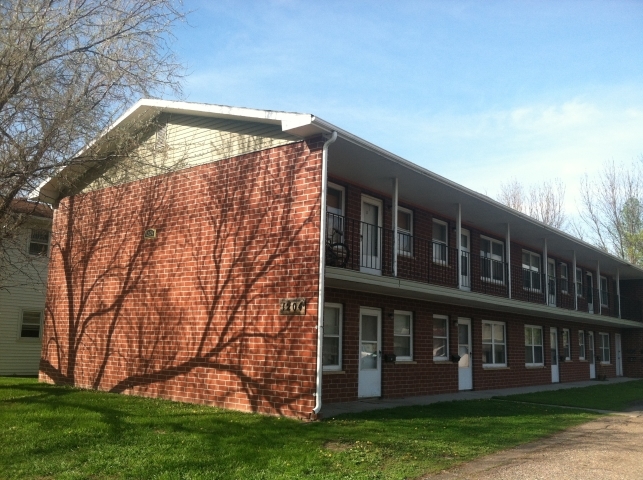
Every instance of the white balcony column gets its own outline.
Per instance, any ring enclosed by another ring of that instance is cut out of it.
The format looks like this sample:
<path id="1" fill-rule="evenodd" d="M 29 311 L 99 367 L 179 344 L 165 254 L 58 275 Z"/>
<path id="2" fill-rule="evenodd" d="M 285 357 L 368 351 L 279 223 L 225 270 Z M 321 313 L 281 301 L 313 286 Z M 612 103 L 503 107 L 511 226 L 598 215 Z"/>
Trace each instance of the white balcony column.
<path id="1" fill-rule="evenodd" d="M 600 262 L 601 261 L 597 260 L 597 271 L 596 269 L 598 292 L 598 297 L 599 303 L 598 301 L 599 308 L 598 310 L 599 316 L 602 312 L 602 298 L 601 281 L 600 266 Z"/>
<path id="2" fill-rule="evenodd" d="M 392 207 L 393 239 L 393 276 L 396 277 L 398 276 L 398 248 L 399 250 L 398 241 L 398 179 L 397 177 L 393 179 L 393 203 Z"/>
<path id="3" fill-rule="evenodd" d="M 457 284 L 458 288 L 462 287 L 461 271 L 462 267 L 461 265 L 462 259 L 461 231 L 461 204 L 457 204 L 456 211 L 456 246 L 457 250 L 456 271 Z"/>
<path id="4" fill-rule="evenodd" d="M 574 249 L 573 252 L 573 263 L 572 267 L 573 275 L 573 290 L 569 291 L 573 291 L 574 297 L 574 309 L 578 311 L 578 296 L 579 292 L 576 291 L 578 278 L 577 280 L 577 272 L 576 253 Z"/>
<path id="5" fill-rule="evenodd" d="M 511 254 L 511 246 L 510 225 L 511 224 L 507 223 L 506 237 L 505 240 L 506 258 L 506 262 L 507 266 L 506 269 L 508 292 L 508 298 L 511 299 L 512 297 L 512 289 Z"/>
<path id="6" fill-rule="evenodd" d="M 543 265 L 544 280 L 544 284 L 545 299 L 544 303 L 549 306 L 549 292 L 548 269 L 548 257 L 547 240 L 548 239 L 544 238 L 543 251 L 543 257 L 542 261 Z"/>
<path id="7" fill-rule="evenodd" d="M 621 316 L 621 305 L 620 284 L 620 272 L 618 268 L 617 267 L 616 274 L 616 289 L 617 299 L 618 317 L 620 320 Z"/>

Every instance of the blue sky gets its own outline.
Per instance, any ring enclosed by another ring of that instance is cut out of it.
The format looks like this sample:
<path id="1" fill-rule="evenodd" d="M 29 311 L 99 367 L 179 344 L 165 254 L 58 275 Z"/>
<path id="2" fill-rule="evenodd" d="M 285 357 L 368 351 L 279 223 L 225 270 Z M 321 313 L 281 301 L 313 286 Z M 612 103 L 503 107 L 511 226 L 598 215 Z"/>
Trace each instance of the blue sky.
<path id="1" fill-rule="evenodd" d="M 188 66 L 184 99 L 191 101 L 311 113 L 448 178 L 495 198 L 500 183 L 514 177 L 526 184 L 559 176 L 567 184 L 567 208 L 573 213 L 582 174 L 594 174 L 606 160 L 629 163 L 643 155 L 643 2 L 611 1 L 554 2 L 540 1 L 330 1 L 266 0 L 208 1 L 188 0 L 189 25 L 176 30 L 176 50 Z"/>

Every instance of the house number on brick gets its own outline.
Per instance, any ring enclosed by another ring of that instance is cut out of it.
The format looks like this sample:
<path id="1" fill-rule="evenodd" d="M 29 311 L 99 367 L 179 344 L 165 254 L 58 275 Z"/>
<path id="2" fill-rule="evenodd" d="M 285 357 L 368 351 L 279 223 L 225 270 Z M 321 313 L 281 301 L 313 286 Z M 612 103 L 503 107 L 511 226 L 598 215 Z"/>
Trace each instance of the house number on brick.
<path id="1" fill-rule="evenodd" d="M 293 299 L 284 299 L 280 301 L 280 315 L 304 315 L 306 308 L 306 300 L 303 298 L 297 298 Z"/>
<path id="2" fill-rule="evenodd" d="M 151 229 L 146 229 L 144 233 L 144 238 L 147 240 L 152 239 L 156 239 L 157 234 L 156 233 L 156 229 L 150 228 Z"/>

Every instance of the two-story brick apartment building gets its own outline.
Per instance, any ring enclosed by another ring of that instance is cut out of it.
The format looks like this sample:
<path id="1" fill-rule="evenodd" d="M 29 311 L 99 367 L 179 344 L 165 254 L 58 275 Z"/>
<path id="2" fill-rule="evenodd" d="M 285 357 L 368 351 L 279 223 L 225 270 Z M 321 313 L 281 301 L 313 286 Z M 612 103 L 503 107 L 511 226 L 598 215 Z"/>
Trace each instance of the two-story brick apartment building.
<path id="1" fill-rule="evenodd" d="M 56 206 L 40 377 L 44 381 L 308 418 L 318 414 L 323 403 L 349 401 L 364 397 L 397 397 L 581 380 L 600 377 L 643 376 L 643 270 L 407 161 L 311 115 L 143 99 L 90 147 L 104 156 L 112 151 L 118 131 L 144 139 L 141 146 L 60 174 L 42 185 L 37 194 Z"/>

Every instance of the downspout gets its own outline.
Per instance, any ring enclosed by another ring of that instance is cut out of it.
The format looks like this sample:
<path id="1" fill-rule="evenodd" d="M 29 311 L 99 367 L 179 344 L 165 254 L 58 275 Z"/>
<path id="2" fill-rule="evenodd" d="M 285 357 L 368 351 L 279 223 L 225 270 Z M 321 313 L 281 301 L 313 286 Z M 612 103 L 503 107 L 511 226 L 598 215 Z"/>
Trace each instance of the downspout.
<path id="1" fill-rule="evenodd" d="M 328 147 L 337 140 L 337 132 L 333 131 L 331 137 L 324 143 L 322 151 L 322 172 L 320 209 L 321 213 L 320 225 L 319 264 L 319 281 L 318 304 L 318 319 L 317 328 L 318 332 L 317 343 L 317 359 L 315 403 L 313 414 L 315 417 L 320 412 L 322 405 L 322 379 L 323 367 L 322 363 L 323 333 L 324 295 L 325 263 L 326 231 L 326 211 Z"/>

